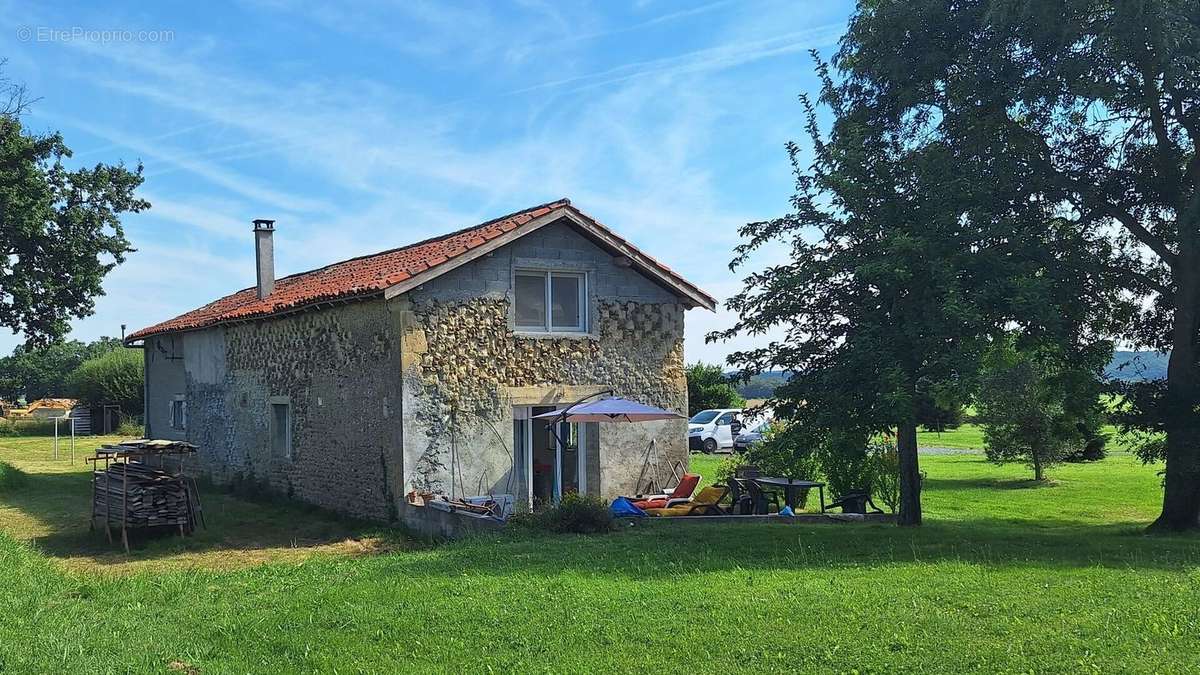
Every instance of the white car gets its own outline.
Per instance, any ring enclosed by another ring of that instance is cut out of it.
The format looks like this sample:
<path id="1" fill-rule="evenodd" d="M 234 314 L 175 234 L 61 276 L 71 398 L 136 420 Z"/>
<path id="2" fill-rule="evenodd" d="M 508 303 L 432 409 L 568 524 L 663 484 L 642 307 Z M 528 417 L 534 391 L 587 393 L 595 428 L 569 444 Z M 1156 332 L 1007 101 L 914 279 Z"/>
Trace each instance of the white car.
<path id="1" fill-rule="evenodd" d="M 732 449 L 734 438 L 732 431 L 732 425 L 735 419 L 742 411 L 738 409 L 710 409 L 698 412 L 689 420 L 688 431 L 688 439 L 689 449 L 695 451 L 702 451 L 709 454 L 715 453 L 722 449 Z"/>

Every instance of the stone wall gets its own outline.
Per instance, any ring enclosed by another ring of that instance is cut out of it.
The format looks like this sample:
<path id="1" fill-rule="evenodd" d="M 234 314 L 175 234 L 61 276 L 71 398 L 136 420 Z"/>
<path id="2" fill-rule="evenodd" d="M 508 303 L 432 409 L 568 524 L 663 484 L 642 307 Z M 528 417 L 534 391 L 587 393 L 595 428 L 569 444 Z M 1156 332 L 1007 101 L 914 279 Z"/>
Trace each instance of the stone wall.
<path id="1" fill-rule="evenodd" d="M 394 516 L 393 486 L 400 474 L 399 352 L 391 315 L 384 300 L 371 300 L 278 318 L 182 334 L 189 418 L 186 438 L 200 447 L 199 470 L 221 484 L 242 483 L 357 516 L 386 520 Z M 271 403 L 287 402 L 291 408 L 291 456 L 273 451 Z"/>
<path id="2" fill-rule="evenodd" d="M 674 296 L 636 272 L 614 264 L 610 255 L 565 225 L 553 225 L 525 237 L 494 255 L 468 264 L 408 294 L 400 305 L 405 403 L 405 486 L 453 493 L 508 492 L 524 494 L 524 468 L 513 454 L 513 405 L 569 403 L 584 394 L 605 389 L 636 400 L 673 410 L 687 411 L 683 350 L 684 307 Z M 513 329 L 510 288 L 513 271 L 529 267 L 582 271 L 588 275 L 589 325 L 586 334 L 523 334 Z M 589 467 L 589 491 L 609 497 L 633 491 L 650 439 L 656 440 L 664 468 L 675 459 L 687 463 L 684 420 L 638 424 L 598 424 L 599 462 L 594 471 Z"/>

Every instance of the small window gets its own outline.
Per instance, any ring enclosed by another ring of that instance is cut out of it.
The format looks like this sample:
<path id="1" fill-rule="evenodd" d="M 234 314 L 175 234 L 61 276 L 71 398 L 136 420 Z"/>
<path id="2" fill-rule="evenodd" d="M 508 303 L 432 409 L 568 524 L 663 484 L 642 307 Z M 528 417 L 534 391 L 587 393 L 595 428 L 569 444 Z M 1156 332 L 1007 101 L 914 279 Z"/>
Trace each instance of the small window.
<path id="1" fill-rule="evenodd" d="M 170 428 L 183 431 L 186 427 L 186 402 L 183 397 L 177 395 L 170 403 Z"/>
<path id="2" fill-rule="evenodd" d="M 584 332 L 586 328 L 586 277 L 583 273 L 565 272 L 519 272 L 515 278 L 515 326 L 521 330 L 543 332 Z"/>
<path id="3" fill-rule="evenodd" d="M 516 279 L 516 316 L 515 320 L 517 328 L 540 329 L 546 329 L 546 292 L 545 285 L 546 279 L 544 275 L 517 274 Z"/>
<path id="4" fill-rule="evenodd" d="M 728 412 L 723 414 L 717 419 L 716 424 L 719 426 L 723 426 L 730 425 L 735 417 L 735 413 L 731 412 Z"/>
<path id="5" fill-rule="evenodd" d="M 272 400 L 270 405 L 271 411 L 271 425 L 272 453 L 274 457 L 292 458 L 291 415 L 291 407 L 289 402 Z"/>

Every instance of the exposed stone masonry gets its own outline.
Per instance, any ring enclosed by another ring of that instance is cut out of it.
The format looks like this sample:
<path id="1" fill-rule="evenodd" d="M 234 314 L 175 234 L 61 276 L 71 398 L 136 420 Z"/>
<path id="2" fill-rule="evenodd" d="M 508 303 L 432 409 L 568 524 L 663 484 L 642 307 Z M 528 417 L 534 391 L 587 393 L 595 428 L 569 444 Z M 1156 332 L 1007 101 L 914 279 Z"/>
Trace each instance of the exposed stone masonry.
<path id="1" fill-rule="evenodd" d="M 425 300 L 412 306 L 415 325 L 406 327 L 406 377 L 421 387 L 419 410 L 413 411 L 430 441 L 413 470 L 415 485 L 425 489 L 444 489 L 442 478 L 447 468 L 447 454 L 453 432 L 468 436 L 486 434 L 476 427 L 485 422 L 506 420 L 508 387 L 605 384 L 613 387 L 617 394 L 670 409 L 686 409 L 686 393 L 682 344 L 684 306 L 674 303 L 600 302 L 595 320 L 597 331 L 577 336 L 517 334 L 508 326 L 509 302 L 505 299 L 484 298 L 453 301 Z"/>

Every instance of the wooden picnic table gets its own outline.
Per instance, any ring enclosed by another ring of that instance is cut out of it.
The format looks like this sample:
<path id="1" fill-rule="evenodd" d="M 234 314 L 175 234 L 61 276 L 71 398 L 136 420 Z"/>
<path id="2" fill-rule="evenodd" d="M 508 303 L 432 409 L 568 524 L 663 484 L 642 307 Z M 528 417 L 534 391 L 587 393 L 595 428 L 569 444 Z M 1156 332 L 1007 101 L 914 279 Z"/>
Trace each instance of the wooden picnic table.
<path id="1" fill-rule="evenodd" d="M 783 477 L 757 477 L 750 479 L 763 488 L 782 488 L 784 492 L 785 503 L 795 511 L 800 490 L 817 488 L 819 492 L 821 512 L 825 513 L 825 504 L 823 492 L 826 483 Z"/>

